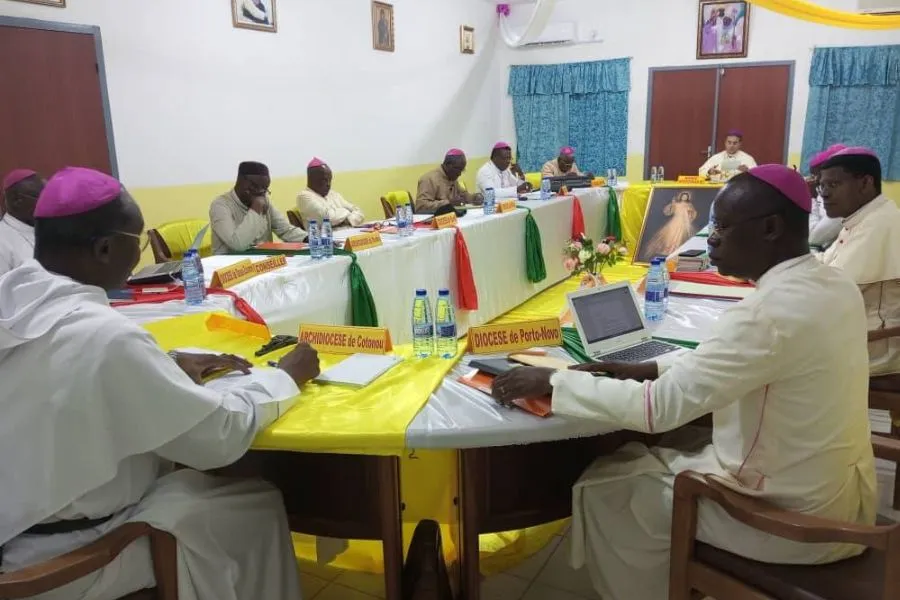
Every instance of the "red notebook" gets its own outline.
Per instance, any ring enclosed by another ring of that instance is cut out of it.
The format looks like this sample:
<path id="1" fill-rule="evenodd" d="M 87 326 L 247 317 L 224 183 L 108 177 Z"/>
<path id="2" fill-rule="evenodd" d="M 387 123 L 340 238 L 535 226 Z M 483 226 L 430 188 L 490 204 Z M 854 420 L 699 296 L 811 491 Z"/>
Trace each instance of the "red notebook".
<path id="1" fill-rule="evenodd" d="M 551 414 L 551 398 L 547 396 L 542 397 L 515 399 L 512 404 L 525 411 L 536 416 L 544 418 Z M 478 370 L 472 377 L 461 377 L 457 380 L 466 385 L 489 395 L 491 394 L 494 376 Z"/>

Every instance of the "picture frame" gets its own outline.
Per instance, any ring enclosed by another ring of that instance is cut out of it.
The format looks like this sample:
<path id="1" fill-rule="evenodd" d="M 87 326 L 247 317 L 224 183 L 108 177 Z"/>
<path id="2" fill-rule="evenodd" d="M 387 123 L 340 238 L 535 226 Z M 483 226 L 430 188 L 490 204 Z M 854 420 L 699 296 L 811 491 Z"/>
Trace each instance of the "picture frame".
<path id="1" fill-rule="evenodd" d="M 241 29 L 246 29 L 273 33 L 277 33 L 277 10 L 276 6 L 277 0 L 231 0 L 233 27 Z"/>
<path id="2" fill-rule="evenodd" d="M 696 185 L 675 185 L 671 186 L 654 186 L 651 190 L 641 229 L 633 254 L 632 264 L 648 265 L 655 256 L 669 256 L 706 226 L 709 222 L 712 204 L 722 186 Z"/>
<path id="3" fill-rule="evenodd" d="M 394 8 L 392 4 L 376 0 L 372 0 L 372 25 L 373 49 L 386 52 L 395 52 Z"/>
<path id="4" fill-rule="evenodd" d="M 463 54 L 475 55 L 475 31 L 474 27 L 464 25 L 460 27 L 460 52 Z"/>
<path id="5" fill-rule="evenodd" d="M 748 54 L 750 15 L 751 7 L 748 1 L 730 1 L 700 0 L 698 11 L 697 40 L 697 59 L 746 58 Z"/>
<path id="6" fill-rule="evenodd" d="M 60 8 L 66 8 L 66 0 L 14 0 L 16 1 L 33 4 L 40 5 L 50 6 Z"/>

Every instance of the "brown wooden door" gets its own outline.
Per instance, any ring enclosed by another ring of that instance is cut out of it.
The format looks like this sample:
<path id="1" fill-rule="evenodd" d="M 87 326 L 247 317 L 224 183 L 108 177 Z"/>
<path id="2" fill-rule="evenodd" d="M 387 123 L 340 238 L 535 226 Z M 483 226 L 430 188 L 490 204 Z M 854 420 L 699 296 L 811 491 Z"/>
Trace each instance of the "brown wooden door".
<path id="1" fill-rule="evenodd" d="M 787 157 L 785 144 L 786 122 L 790 97 L 791 69 L 789 65 L 724 68 L 720 70 L 719 97 L 717 127 L 717 151 L 724 149 L 724 140 L 729 130 L 739 129 L 744 133 L 743 150 L 753 156 L 758 164 L 778 163 L 783 164 Z"/>
<path id="2" fill-rule="evenodd" d="M 0 158 L 0 173 L 19 167 L 33 168 L 46 176 L 67 165 L 92 167 L 110 174 L 111 165 L 94 36 L 86 33 L 75 33 L 10 26 L 0 26 Z"/>
<path id="3" fill-rule="evenodd" d="M 688 70 L 662 70 L 653 72 L 652 87 L 649 145 L 648 162 L 645 166 L 645 177 L 651 166 L 664 165 L 667 179 L 674 179 L 679 175 L 696 175 L 699 168 L 707 159 L 707 149 L 712 140 L 715 109 L 717 69 L 692 69 Z"/>

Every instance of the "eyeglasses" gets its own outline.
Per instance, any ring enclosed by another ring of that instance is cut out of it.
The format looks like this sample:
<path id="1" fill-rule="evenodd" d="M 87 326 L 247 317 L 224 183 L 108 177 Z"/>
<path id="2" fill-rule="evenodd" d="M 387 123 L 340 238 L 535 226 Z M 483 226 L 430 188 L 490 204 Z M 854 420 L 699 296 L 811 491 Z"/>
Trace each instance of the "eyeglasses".
<path id="1" fill-rule="evenodd" d="M 782 214 L 782 211 L 777 211 L 752 217 L 726 225 L 719 224 L 715 219 L 711 219 L 709 235 L 713 235 L 714 234 L 720 237 L 736 226 L 753 221 L 776 215 Z"/>
<path id="2" fill-rule="evenodd" d="M 834 190 L 838 188 L 843 185 L 846 181 L 841 181 L 829 181 L 823 182 L 821 181 L 817 184 L 816 189 L 819 194 L 826 190 Z"/>
<path id="3" fill-rule="evenodd" d="M 138 240 L 141 252 L 142 254 L 148 246 L 150 241 L 149 236 L 147 232 L 141 232 L 140 234 L 136 234 L 117 230 L 110 232 L 111 234 L 120 235 L 133 238 Z"/>

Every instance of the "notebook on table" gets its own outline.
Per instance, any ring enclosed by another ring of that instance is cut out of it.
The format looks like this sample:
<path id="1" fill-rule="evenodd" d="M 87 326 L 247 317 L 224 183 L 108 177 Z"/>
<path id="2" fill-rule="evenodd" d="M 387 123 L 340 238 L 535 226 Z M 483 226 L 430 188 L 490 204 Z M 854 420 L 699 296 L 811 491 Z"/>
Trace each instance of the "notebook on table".
<path id="1" fill-rule="evenodd" d="M 634 290 L 627 281 L 614 284 L 581 290 L 568 294 L 568 303 L 586 354 L 595 362 L 645 362 L 670 353 L 686 351 L 681 347 L 670 343 L 652 339 Z"/>
<path id="2" fill-rule="evenodd" d="M 315 380 L 320 383 L 328 383 L 361 388 L 370 384 L 404 360 L 400 357 L 391 355 L 376 355 L 359 353 L 352 355 L 319 375 Z"/>
<path id="3" fill-rule="evenodd" d="M 551 399 L 548 395 L 543 397 L 521 398 L 513 400 L 512 404 L 518 408 L 539 417 L 548 417 L 551 413 Z M 472 370 L 472 372 L 458 378 L 459 382 L 491 396 L 495 375 L 481 370 Z M 508 363 L 507 370 L 522 366 L 506 359 L 490 360 L 481 363 L 491 363 L 490 370 L 502 370 L 502 363 Z M 475 363 L 480 361 L 475 361 L 469 365 L 475 367 Z"/>

